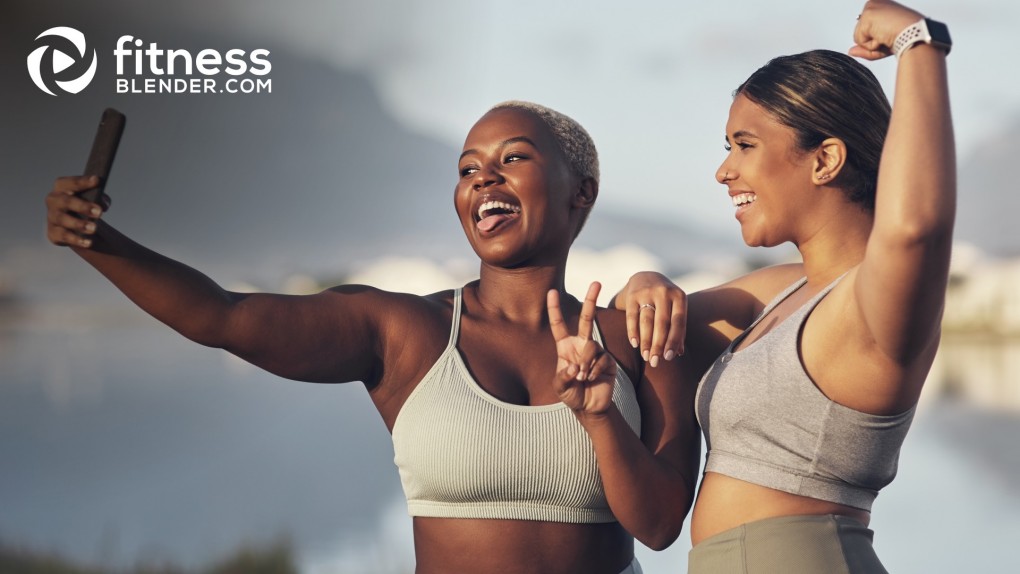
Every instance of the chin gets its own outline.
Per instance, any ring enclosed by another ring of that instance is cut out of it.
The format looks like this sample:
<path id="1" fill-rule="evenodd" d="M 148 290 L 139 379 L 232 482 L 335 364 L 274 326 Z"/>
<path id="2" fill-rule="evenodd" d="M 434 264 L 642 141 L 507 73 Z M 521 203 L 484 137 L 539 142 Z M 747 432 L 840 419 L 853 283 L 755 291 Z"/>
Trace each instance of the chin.
<path id="1" fill-rule="evenodd" d="M 750 247 L 760 247 L 764 246 L 764 245 L 760 238 L 753 235 L 748 231 L 742 229 L 742 238 L 745 244 Z"/>

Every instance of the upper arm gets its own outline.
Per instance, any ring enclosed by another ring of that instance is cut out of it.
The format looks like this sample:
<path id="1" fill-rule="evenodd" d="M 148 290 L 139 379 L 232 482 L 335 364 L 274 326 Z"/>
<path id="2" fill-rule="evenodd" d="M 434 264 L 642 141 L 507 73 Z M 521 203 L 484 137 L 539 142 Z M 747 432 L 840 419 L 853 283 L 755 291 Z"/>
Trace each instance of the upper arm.
<path id="1" fill-rule="evenodd" d="M 314 295 L 298 296 L 267 294 L 232 294 L 233 302 L 224 326 L 223 348 L 256 365 L 285 378 L 315 382 L 374 381 L 380 369 L 385 344 L 384 329 L 387 314 L 407 305 L 398 295 L 363 286 L 341 286 Z"/>
<path id="2" fill-rule="evenodd" d="M 671 361 L 661 362 L 657 368 L 645 368 L 636 392 L 642 414 L 642 427 L 641 440 L 653 455 L 680 473 L 689 489 L 692 500 L 700 466 L 701 434 L 695 415 L 695 396 L 700 376 L 694 363 L 681 356 Z"/>
<path id="3" fill-rule="evenodd" d="M 901 367 L 909 367 L 930 345 L 939 332 L 948 279 L 950 245 L 947 237 L 944 245 L 920 245 L 891 247 L 880 241 L 869 243 L 867 256 L 852 277 L 852 297 L 863 326 L 862 343 L 871 344 L 887 358 Z"/>
<path id="4" fill-rule="evenodd" d="M 689 355 L 706 355 L 709 362 L 717 357 L 733 339 L 751 325 L 770 300 L 804 275 L 802 264 L 782 264 L 759 269 L 717 286 L 693 293 L 688 298 L 687 347 Z"/>

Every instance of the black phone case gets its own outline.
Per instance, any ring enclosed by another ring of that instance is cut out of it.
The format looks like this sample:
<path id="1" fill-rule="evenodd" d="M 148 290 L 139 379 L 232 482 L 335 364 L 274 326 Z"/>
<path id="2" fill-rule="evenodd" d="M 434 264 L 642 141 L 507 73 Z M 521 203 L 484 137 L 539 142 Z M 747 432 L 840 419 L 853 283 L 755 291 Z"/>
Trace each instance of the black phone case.
<path id="1" fill-rule="evenodd" d="M 84 171 L 84 175 L 95 175 L 99 177 L 99 183 L 97 187 L 80 193 L 81 197 L 92 202 L 98 202 L 101 197 L 109 176 L 117 149 L 125 126 L 126 118 L 123 114 L 112 108 L 107 108 L 103 112 Z"/>

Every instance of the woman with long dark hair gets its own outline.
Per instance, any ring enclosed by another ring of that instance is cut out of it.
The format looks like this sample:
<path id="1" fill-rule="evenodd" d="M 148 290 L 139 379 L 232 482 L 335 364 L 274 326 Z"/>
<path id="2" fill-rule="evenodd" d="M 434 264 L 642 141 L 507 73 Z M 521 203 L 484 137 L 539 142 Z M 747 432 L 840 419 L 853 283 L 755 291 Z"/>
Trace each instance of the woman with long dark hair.
<path id="1" fill-rule="evenodd" d="M 798 248 L 803 262 L 763 269 L 690 296 L 685 358 L 696 372 L 707 371 L 699 386 L 696 411 L 707 440 L 708 456 L 692 519 L 691 573 L 741 572 L 752 573 L 886 572 L 873 549 L 869 515 L 876 496 L 896 475 L 898 455 L 939 343 L 952 240 L 956 186 L 954 144 L 947 86 L 946 58 L 951 43 L 945 26 L 893 1 L 867 1 L 856 25 L 850 55 L 821 50 L 775 58 L 737 87 L 726 127 L 726 156 L 715 176 L 726 188 L 746 244 L 767 247 L 789 242 Z M 683 335 L 668 325 L 685 303 L 682 293 L 660 275 L 640 274 L 622 291 L 615 304 L 629 311 L 630 335 L 648 356 L 670 358 L 681 349 Z M 850 56 L 871 60 L 896 56 L 895 106 L 890 107 L 874 74 Z"/>

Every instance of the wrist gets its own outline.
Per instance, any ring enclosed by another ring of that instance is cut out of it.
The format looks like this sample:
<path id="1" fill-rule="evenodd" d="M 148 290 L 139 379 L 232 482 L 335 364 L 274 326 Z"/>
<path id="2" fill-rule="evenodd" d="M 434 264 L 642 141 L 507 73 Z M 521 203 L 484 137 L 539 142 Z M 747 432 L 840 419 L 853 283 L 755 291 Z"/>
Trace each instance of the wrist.
<path id="1" fill-rule="evenodd" d="M 574 411 L 575 416 L 582 426 L 589 431 L 605 427 L 611 424 L 610 420 L 611 418 L 610 411 L 613 407 L 605 411 L 597 412 L 586 412 L 579 409 Z"/>
<path id="2" fill-rule="evenodd" d="M 946 24 L 927 18 L 922 17 L 904 28 L 898 35 L 892 45 L 892 52 L 898 59 L 905 52 L 920 44 L 927 44 L 948 54 L 951 49 L 952 43 Z"/>

